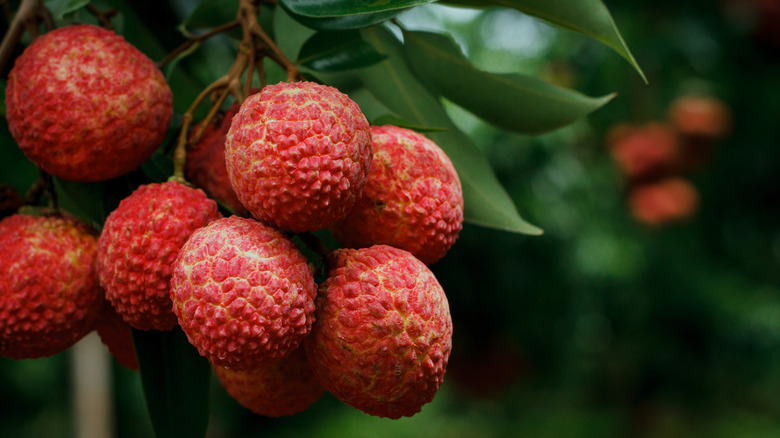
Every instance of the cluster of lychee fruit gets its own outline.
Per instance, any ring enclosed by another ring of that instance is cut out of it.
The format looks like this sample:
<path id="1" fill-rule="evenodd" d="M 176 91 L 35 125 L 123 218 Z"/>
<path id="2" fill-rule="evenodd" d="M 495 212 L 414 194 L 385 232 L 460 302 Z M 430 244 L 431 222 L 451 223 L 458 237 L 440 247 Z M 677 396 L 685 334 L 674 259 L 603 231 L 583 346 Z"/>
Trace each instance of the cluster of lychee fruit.
<path id="1" fill-rule="evenodd" d="M 0 355 L 20 359 L 61 353 L 92 329 L 103 327 L 104 339 L 122 336 L 125 346 L 111 349 L 137 368 L 127 325 L 138 330 L 170 330 L 179 325 L 191 343 L 211 363 L 220 382 L 237 401 L 258 414 L 273 416 L 290 415 L 304 410 L 326 390 L 349 405 L 373 415 L 394 418 L 413 415 L 431 400 L 442 382 L 451 349 L 452 325 L 446 294 L 428 266 L 444 256 L 456 240 L 463 223 L 463 201 L 460 180 L 449 159 L 435 143 L 415 131 L 393 126 L 371 126 L 355 102 L 335 88 L 310 82 L 270 84 L 233 107 L 192 146 L 186 173 L 202 190 L 179 180 L 141 185 L 109 214 L 99 234 L 72 217 L 13 214 L 0 223 Z M 122 175 L 144 162 L 161 143 L 170 125 L 171 92 L 154 63 L 113 32 L 83 24 L 56 29 L 35 40 L 19 57 L 9 76 L 6 101 L 9 129 L 28 158 L 49 174 L 74 181 L 100 181 Z M 343 247 L 332 251 L 316 248 L 321 258 L 306 257 L 302 248 L 318 231 L 328 229 Z M 214 198 L 237 214 L 224 218 Z"/>
<path id="2" fill-rule="evenodd" d="M 668 107 L 668 121 L 655 121 L 639 125 L 619 124 L 612 127 L 607 134 L 606 143 L 613 160 L 628 182 L 628 206 L 634 218 L 641 223 L 651 226 L 660 226 L 693 218 L 698 211 L 700 202 L 698 190 L 684 175 L 700 169 L 706 164 L 712 153 L 714 143 L 727 135 L 730 131 L 732 122 L 730 108 L 720 100 L 710 96 L 684 95 L 674 100 Z"/>

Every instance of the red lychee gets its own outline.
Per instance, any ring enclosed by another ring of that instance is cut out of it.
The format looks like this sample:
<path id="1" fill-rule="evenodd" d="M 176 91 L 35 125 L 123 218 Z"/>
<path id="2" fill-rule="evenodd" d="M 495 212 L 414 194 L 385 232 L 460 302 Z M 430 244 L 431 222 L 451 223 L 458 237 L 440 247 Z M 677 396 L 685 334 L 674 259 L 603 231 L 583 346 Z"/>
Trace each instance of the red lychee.
<path id="1" fill-rule="evenodd" d="M 289 356 L 267 365 L 262 365 L 247 371 L 234 371 L 224 367 L 214 366 L 213 369 L 221 384 L 229 394 L 243 406 L 256 414 L 271 417 L 276 417 L 292 415 L 304 411 L 322 396 L 324 390 L 312 372 L 303 348 L 297 349 Z"/>
<path id="2" fill-rule="evenodd" d="M 657 182 L 645 184 L 635 187 L 629 195 L 629 205 L 632 213 L 637 220 L 647 225 L 657 226 L 689 219 L 695 215 L 698 210 L 700 200 L 697 189 L 689 182 L 679 177 L 671 177 Z"/>
<path id="3" fill-rule="evenodd" d="M 674 125 L 679 132 L 687 136 L 702 137 L 709 139 L 719 139 L 726 135 L 731 129 L 732 118 L 731 111 L 721 100 L 714 97 L 688 95 L 677 98 L 671 103 L 668 110 L 670 122 Z"/>
<path id="4" fill-rule="evenodd" d="M 0 316 L 0 356 L 21 359 L 50 356 L 66 350 L 92 330 L 104 303 L 103 292 L 99 285 L 95 268 L 97 239 L 95 231 L 74 219 L 58 217 L 46 217 L 15 214 L 0 221 Z"/>
<path id="5" fill-rule="evenodd" d="M 293 351 L 310 331 L 314 316 L 316 285 L 306 259 L 292 241 L 276 230 L 255 220 L 234 216 L 215 221 L 194 233 L 181 250 L 175 263 L 171 284 L 171 299 L 180 325 L 191 343 L 213 364 L 237 370 L 249 370 L 285 357 Z"/>
<path id="6" fill-rule="evenodd" d="M 618 167 L 627 177 L 633 180 L 652 178 L 677 170 L 680 165 L 682 154 L 681 144 L 676 130 L 670 124 L 658 122 L 652 122 L 640 126 L 622 125 L 616 125 L 607 135 L 607 142 L 610 152 Z"/>
<path id="7" fill-rule="evenodd" d="M 165 137 L 172 113 L 172 93 L 161 72 L 148 57 L 114 33 L 93 25 L 71 25 L 54 30 L 36 39 L 17 59 L 9 74 L 6 96 L 7 117 L 10 131 L 27 157 L 47 173 L 69 180 L 80 181 L 101 181 L 127 173 L 149 158 Z"/>
<path id="8" fill-rule="evenodd" d="M 326 281 L 321 285 L 317 302 L 316 323 L 305 343 L 306 352 L 315 374 L 325 389 L 344 402 L 371 415 L 393 418 L 414 415 L 425 404 L 431 401 L 442 382 L 451 349 L 452 325 L 447 299 L 442 288 L 429 268 L 407 251 L 384 245 L 378 245 L 367 248 L 334 250 L 327 258 L 329 272 Z"/>
<path id="9" fill-rule="evenodd" d="M 132 330 L 130 325 L 123 321 L 113 308 L 110 303 L 106 301 L 96 324 L 96 329 L 101 341 L 120 365 L 133 370 L 139 370 L 139 365 L 132 335 Z"/>
<path id="10" fill-rule="evenodd" d="M 464 206 L 461 184 L 457 173 L 450 160 L 440 147 L 422 135 L 411 130 L 392 126 L 373 126 L 371 130 L 374 151 L 374 155 L 367 183 L 353 208 L 346 218 L 331 227 L 334 237 L 343 245 L 349 247 L 366 247 L 376 244 L 385 244 L 409 251 L 426 264 L 432 264 L 445 255 L 456 240 L 462 227 Z"/>
<path id="11" fill-rule="evenodd" d="M 123 319 L 133 327 L 142 330 L 171 330 L 178 322 L 173 312 L 169 293 L 172 265 L 180 249 L 193 231 L 221 217 L 216 204 L 201 191 L 177 182 L 141 185 L 108 216 L 99 239 L 98 254 L 98 272 L 101 284 L 106 289 L 106 296 Z"/>
<path id="12" fill-rule="evenodd" d="M 225 161 L 225 140 L 233 117 L 238 111 L 240 106 L 237 102 L 227 110 L 221 119 L 205 128 L 198 142 L 192 141 L 187 151 L 187 160 L 185 168 L 185 175 L 188 181 L 201 188 L 210 196 L 223 204 L 242 217 L 248 215 L 248 211 L 239 200 L 232 187 L 228 176 Z M 200 123 L 193 128 L 191 138 L 201 127 Z"/>
<path id="13" fill-rule="evenodd" d="M 232 122 L 226 141 L 226 164 L 231 183 L 238 197 L 255 218 L 281 229 L 295 232 L 312 231 L 325 228 L 346 216 L 366 181 L 372 156 L 369 124 L 356 103 L 335 88 L 309 82 L 271 84 L 245 100 Z"/>

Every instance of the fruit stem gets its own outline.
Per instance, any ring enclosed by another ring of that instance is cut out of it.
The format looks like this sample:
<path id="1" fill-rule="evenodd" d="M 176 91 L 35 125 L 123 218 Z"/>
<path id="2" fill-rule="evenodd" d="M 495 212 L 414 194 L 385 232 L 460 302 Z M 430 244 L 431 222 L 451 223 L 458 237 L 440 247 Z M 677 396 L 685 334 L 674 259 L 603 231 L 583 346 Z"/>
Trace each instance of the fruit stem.
<path id="1" fill-rule="evenodd" d="M 39 175 L 37 180 L 31 188 L 25 193 L 25 203 L 28 205 L 34 205 L 38 203 L 39 199 L 42 194 L 47 200 L 50 208 L 56 211 L 58 208 L 58 204 L 53 185 L 53 180 L 51 175 L 44 171 L 39 169 Z"/>
<path id="2" fill-rule="evenodd" d="M 265 74 L 262 64 L 263 57 L 268 56 L 287 70 L 288 81 L 302 80 L 303 78 L 296 66 L 287 58 L 260 26 L 258 18 L 260 0 L 241 0 L 239 6 L 236 20 L 218 27 L 200 36 L 192 38 L 180 46 L 158 63 L 158 67 L 164 65 L 193 44 L 216 34 L 241 25 L 244 37 L 239 45 L 239 51 L 229 71 L 204 89 L 196 98 L 183 115 L 182 124 L 173 158 L 174 172 L 170 180 L 185 182 L 184 169 L 186 165 L 186 156 L 189 128 L 193 121 L 195 111 L 208 96 L 214 97 L 209 111 L 191 140 L 197 143 L 208 125 L 214 118 L 229 94 L 233 95 L 238 102 L 242 102 L 250 92 L 255 67 L 262 85 L 265 79 Z M 242 75 L 247 72 L 245 84 L 242 84 Z"/>

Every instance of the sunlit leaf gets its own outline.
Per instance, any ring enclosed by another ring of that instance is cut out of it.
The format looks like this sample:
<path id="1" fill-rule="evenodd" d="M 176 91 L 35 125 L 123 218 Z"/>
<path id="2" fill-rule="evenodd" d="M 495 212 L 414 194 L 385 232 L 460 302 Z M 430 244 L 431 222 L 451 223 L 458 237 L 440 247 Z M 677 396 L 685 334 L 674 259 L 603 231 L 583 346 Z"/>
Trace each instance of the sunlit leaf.
<path id="1" fill-rule="evenodd" d="M 306 41 L 299 54 L 297 62 L 303 66 L 319 72 L 335 72 L 364 67 L 380 62 L 384 57 L 362 39 L 357 31 L 349 31 L 347 32 L 318 32 Z"/>
<path id="2" fill-rule="evenodd" d="M 447 0 L 448 3 L 452 3 L 478 7 L 489 6 L 500 6 L 512 8 L 570 30 L 595 38 L 610 47 L 626 59 L 646 82 L 646 77 L 633 56 L 618 29 L 608 9 L 601 0 Z"/>
<path id="3" fill-rule="evenodd" d="M 592 98 L 577 92 L 557 87 L 531 76 L 516 74 L 492 74 L 474 68 L 451 39 L 439 34 L 424 32 L 404 32 L 404 53 L 413 71 L 430 90 L 445 97 L 487 121 L 505 129 L 525 133 L 541 133 L 565 126 L 583 117 L 608 102 L 614 95 Z"/>
<path id="4" fill-rule="evenodd" d="M 397 115 L 416 124 L 446 128 L 446 131 L 432 132 L 425 134 L 438 144 L 451 159 L 459 174 L 463 188 L 465 205 L 465 217 L 467 221 L 479 225 L 527 234 L 540 234 L 541 230 L 522 219 L 510 197 L 497 179 L 485 156 L 467 136 L 457 128 L 449 118 L 437 98 L 419 83 L 406 64 L 399 41 L 387 29 L 375 27 L 362 31 L 363 38 L 375 47 L 377 51 L 388 56 L 387 60 L 370 67 L 358 70 L 359 75 L 366 86 L 378 99 Z"/>

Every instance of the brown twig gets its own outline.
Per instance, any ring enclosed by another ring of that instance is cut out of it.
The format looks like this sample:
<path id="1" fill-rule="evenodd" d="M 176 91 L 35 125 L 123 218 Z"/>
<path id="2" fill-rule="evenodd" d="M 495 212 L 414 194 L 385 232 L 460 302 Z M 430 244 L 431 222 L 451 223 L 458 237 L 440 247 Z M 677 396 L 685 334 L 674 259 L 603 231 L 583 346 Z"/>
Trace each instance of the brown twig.
<path id="1" fill-rule="evenodd" d="M 214 28 L 207 32 L 192 37 L 169 53 L 165 58 L 156 64 L 158 68 L 161 68 L 171 61 L 177 56 L 188 49 L 193 45 L 204 41 L 214 36 L 240 26 L 242 24 L 237 19 Z"/>
<path id="2" fill-rule="evenodd" d="M 114 27 L 110 19 L 118 14 L 118 9 L 114 8 L 104 11 L 102 11 L 93 5 L 88 3 L 87 9 L 91 14 L 95 16 L 104 28 L 110 30 L 114 30 Z"/>
<path id="3" fill-rule="evenodd" d="M 214 118 L 229 94 L 233 95 L 238 102 L 242 102 L 250 92 L 255 68 L 262 86 L 265 81 L 265 72 L 262 66 L 262 58 L 268 56 L 287 70 L 288 81 L 302 80 L 302 76 L 297 68 L 283 53 L 263 30 L 257 19 L 260 0 L 240 0 L 236 20 L 214 29 L 198 37 L 193 38 L 175 50 L 157 65 L 163 65 L 196 42 L 240 25 L 243 31 L 242 39 L 236 59 L 228 72 L 204 89 L 195 99 L 183 116 L 181 129 L 174 154 L 174 173 L 170 180 L 184 181 L 184 168 L 186 164 L 186 156 L 187 146 L 190 140 L 197 142 L 206 128 Z M 208 96 L 213 97 L 209 112 L 191 138 L 188 133 L 197 109 Z M 242 76 L 246 73 L 245 83 L 242 83 Z"/>
<path id="4" fill-rule="evenodd" d="M 18 10 L 0 44 L 0 71 L 4 70 L 5 66 L 10 58 L 15 47 L 17 46 L 22 35 L 26 29 L 30 30 L 35 29 L 31 36 L 36 37 L 38 33 L 37 29 L 41 20 L 47 23 L 48 27 L 53 28 L 53 22 L 50 15 L 44 5 L 42 0 L 22 0 Z"/>

